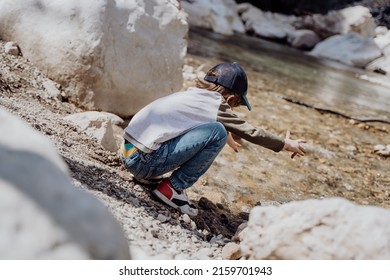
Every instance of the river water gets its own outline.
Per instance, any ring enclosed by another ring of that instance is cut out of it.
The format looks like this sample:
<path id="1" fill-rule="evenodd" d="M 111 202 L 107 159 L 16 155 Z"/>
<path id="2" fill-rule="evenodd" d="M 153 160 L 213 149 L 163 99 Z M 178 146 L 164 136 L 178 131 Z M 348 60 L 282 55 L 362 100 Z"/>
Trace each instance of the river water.
<path id="1" fill-rule="evenodd" d="M 379 119 L 390 122 L 390 80 L 385 76 L 329 61 L 316 59 L 300 51 L 275 43 L 244 35 L 224 36 L 199 29 L 192 29 L 189 34 L 187 64 L 202 68 L 205 71 L 217 63 L 224 61 L 237 61 L 246 69 L 249 81 L 249 89 L 248 94 L 253 108 L 251 112 L 241 109 L 236 113 L 254 124 L 282 136 L 287 130 L 291 130 L 294 138 L 305 138 L 308 142 L 306 146 L 308 151 L 307 156 L 291 160 L 286 152 L 276 153 L 240 140 L 242 146 L 239 153 L 235 153 L 227 147 L 221 153 L 210 170 L 202 178 L 192 192 L 193 197 L 205 196 L 214 202 L 223 204 L 236 211 L 247 211 L 255 205 L 278 204 L 301 199 L 341 196 L 361 204 L 375 205 L 390 208 L 390 158 L 379 156 L 373 151 L 376 144 L 390 145 L 390 126 L 385 123 L 361 123 L 333 114 L 326 113 L 288 102 L 284 98 L 292 99 L 358 119 Z"/>
<path id="2" fill-rule="evenodd" d="M 376 117 L 390 120 L 390 78 L 377 74 L 329 61 L 317 59 L 302 52 L 280 44 L 240 34 L 233 36 L 224 36 L 198 29 L 194 29 L 190 34 L 189 53 L 231 61 L 238 61 L 254 71 L 273 76 L 276 83 L 272 85 L 277 90 L 294 89 L 287 93 L 289 97 L 321 105 L 325 107 L 335 109 L 354 117 Z M 370 77 L 373 79 L 388 86 L 377 84 L 358 78 L 362 76 Z"/>

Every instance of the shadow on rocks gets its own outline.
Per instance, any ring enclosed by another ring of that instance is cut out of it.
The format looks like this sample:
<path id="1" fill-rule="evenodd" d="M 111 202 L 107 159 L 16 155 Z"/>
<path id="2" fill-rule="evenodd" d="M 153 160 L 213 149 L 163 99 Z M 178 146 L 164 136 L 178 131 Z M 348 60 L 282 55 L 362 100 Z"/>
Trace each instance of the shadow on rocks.
<path id="1" fill-rule="evenodd" d="M 193 219 L 196 224 L 198 229 L 206 229 L 210 234 L 210 238 L 214 235 L 222 235 L 230 240 L 234 236 L 236 232 L 238 227 L 243 223 L 247 222 L 249 217 L 249 213 L 241 212 L 236 214 L 227 209 L 221 204 L 215 204 L 203 196 L 199 201 L 193 203 L 198 207 L 199 211 L 198 215 L 195 217 Z"/>
<path id="2" fill-rule="evenodd" d="M 85 165 L 85 164 L 69 158 L 64 158 L 72 174 L 71 177 L 83 184 L 81 187 L 85 187 L 91 190 L 99 191 L 113 198 L 130 203 L 138 208 L 141 205 L 148 205 L 148 201 L 141 197 L 136 196 L 132 190 L 134 183 L 130 180 L 124 178 L 115 172 L 92 165 Z"/>
<path id="3" fill-rule="evenodd" d="M 68 158 L 64 158 L 72 173 L 72 177 L 85 185 L 88 189 L 100 191 L 111 197 L 131 204 L 136 207 L 144 206 L 145 211 L 150 215 L 156 218 L 159 212 L 166 212 L 170 213 L 171 218 L 168 223 L 175 224 L 180 223 L 183 227 L 194 232 L 196 232 L 187 225 L 179 221 L 181 213 L 166 205 L 157 200 L 151 193 L 151 189 L 141 186 L 143 191 L 136 191 L 135 184 L 131 179 L 127 179 L 112 171 L 94 166 L 87 166 L 84 164 Z M 199 201 L 194 201 L 194 204 L 199 210 L 198 216 L 192 218 L 196 225 L 198 230 L 206 230 L 210 234 L 201 237 L 209 241 L 213 236 L 222 235 L 226 238 L 231 239 L 235 234 L 239 226 L 248 220 L 249 213 L 233 213 L 221 204 L 215 204 L 203 196 Z"/>

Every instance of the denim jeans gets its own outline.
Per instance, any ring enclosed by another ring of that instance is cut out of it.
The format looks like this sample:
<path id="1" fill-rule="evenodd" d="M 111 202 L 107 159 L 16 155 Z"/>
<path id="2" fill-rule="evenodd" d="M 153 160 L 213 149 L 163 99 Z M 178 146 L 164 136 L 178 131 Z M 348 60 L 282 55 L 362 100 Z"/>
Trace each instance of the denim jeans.
<path id="1" fill-rule="evenodd" d="M 162 143 L 160 148 L 150 153 L 145 153 L 139 150 L 123 160 L 127 169 L 132 173 L 135 178 L 142 179 L 147 179 L 156 177 L 167 173 L 173 171 L 170 177 L 170 181 L 175 189 L 180 190 L 191 187 L 209 168 L 226 143 L 227 137 L 227 133 L 225 128 L 220 122 L 212 122 L 197 127 L 177 137 Z"/>

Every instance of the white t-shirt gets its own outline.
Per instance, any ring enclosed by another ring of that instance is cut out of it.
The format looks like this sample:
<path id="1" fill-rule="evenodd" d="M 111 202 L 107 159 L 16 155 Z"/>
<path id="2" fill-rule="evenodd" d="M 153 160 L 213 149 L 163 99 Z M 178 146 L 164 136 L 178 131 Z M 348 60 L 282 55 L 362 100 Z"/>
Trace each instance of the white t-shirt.
<path id="1" fill-rule="evenodd" d="M 217 121 L 218 110 L 221 104 L 222 99 L 222 95 L 214 91 L 210 91 L 193 87 L 190 87 L 187 91 L 175 93 L 158 99 L 154 101 L 139 111 L 131 120 L 125 131 L 135 141 L 131 141 L 137 148 L 145 152 L 150 152 L 150 150 L 157 150 L 163 142 L 170 140 L 198 126 L 203 124 Z"/>

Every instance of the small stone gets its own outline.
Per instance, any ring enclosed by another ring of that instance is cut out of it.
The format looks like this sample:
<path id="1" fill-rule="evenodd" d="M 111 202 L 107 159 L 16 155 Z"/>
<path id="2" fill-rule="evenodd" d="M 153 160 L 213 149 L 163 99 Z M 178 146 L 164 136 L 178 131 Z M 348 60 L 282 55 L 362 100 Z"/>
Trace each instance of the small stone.
<path id="1" fill-rule="evenodd" d="M 215 235 L 210 239 L 209 243 L 212 244 L 216 243 L 218 239 Z"/>
<path id="2" fill-rule="evenodd" d="M 378 144 L 374 146 L 374 151 L 377 152 L 375 151 L 385 150 L 386 148 L 384 145 Z"/>
<path id="3" fill-rule="evenodd" d="M 353 145 L 349 145 L 345 147 L 346 150 L 350 152 L 356 152 L 357 151 L 357 147 Z"/>
<path id="4" fill-rule="evenodd" d="M 50 98 L 59 98 L 61 96 L 61 92 L 56 86 L 54 82 L 48 79 L 46 79 L 42 84 Z"/>
<path id="5" fill-rule="evenodd" d="M 152 229 L 150 232 L 154 238 L 159 238 L 159 233 L 156 229 Z"/>
<path id="6" fill-rule="evenodd" d="M 158 220 L 163 223 L 164 223 L 170 220 L 170 217 L 166 216 L 162 214 L 158 214 L 157 219 Z"/>
<path id="7" fill-rule="evenodd" d="M 191 228 L 192 230 L 196 230 L 197 228 L 196 223 L 194 221 L 190 221 L 192 222 L 189 224 L 191 224 Z"/>
<path id="8" fill-rule="evenodd" d="M 350 184 L 346 183 L 343 184 L 343 185 L 345 188 L 346 189 L 349 191 L 353 190 L 353 188 Z"/>
<path id="9" fill-rule="evenodd" d="M 191 217 L 190 219 L 189 215 L 185 214 L 182 216 L 182 219 L 185 223 L 190 224 L 191 224 Z"/>
<path id="10" fill-rule="evenodd" d="M 14 42 L 7 42 L 4 47 L 4 49 L 6 53 L 11 55 L 18 56 L 20 52 L 19 49 L 18 45 Z"/>
<path id="11" fill-rule="evenodd" d="M 233 242 L 230 242 L 225 245 L 222 250 L 222 259 L 229 260 L 236 260 L 240 258 L 241 256 L 240 246 L 237 244 Z"/>
<path id="12" fill-rule="evenodd" d="M 360 128 L 368 130 L 366 129 L 369 129 L 369 126 L 367 124 L 363 123 L 359 123 L 357 126 Z"/>
<path id="13" fill-rule="evenodd" d="M 375 152 L 379 155 L 387 157 L 390 156 L 390 150 L 382 150 Z"/>
<path id="14" fill-rule="evenodd" d="M 134 185 L 133 189 L 138 192 L 142 192 L 143 190 L 143 188 L 139 185 Z"/>
<path id="15" fill-rule="evenodd" d="M 338 147 L 339 145 L 339 141 L 337 139 L 331 138 L 327 141 L 327 144 L 333 146 Z"/>

